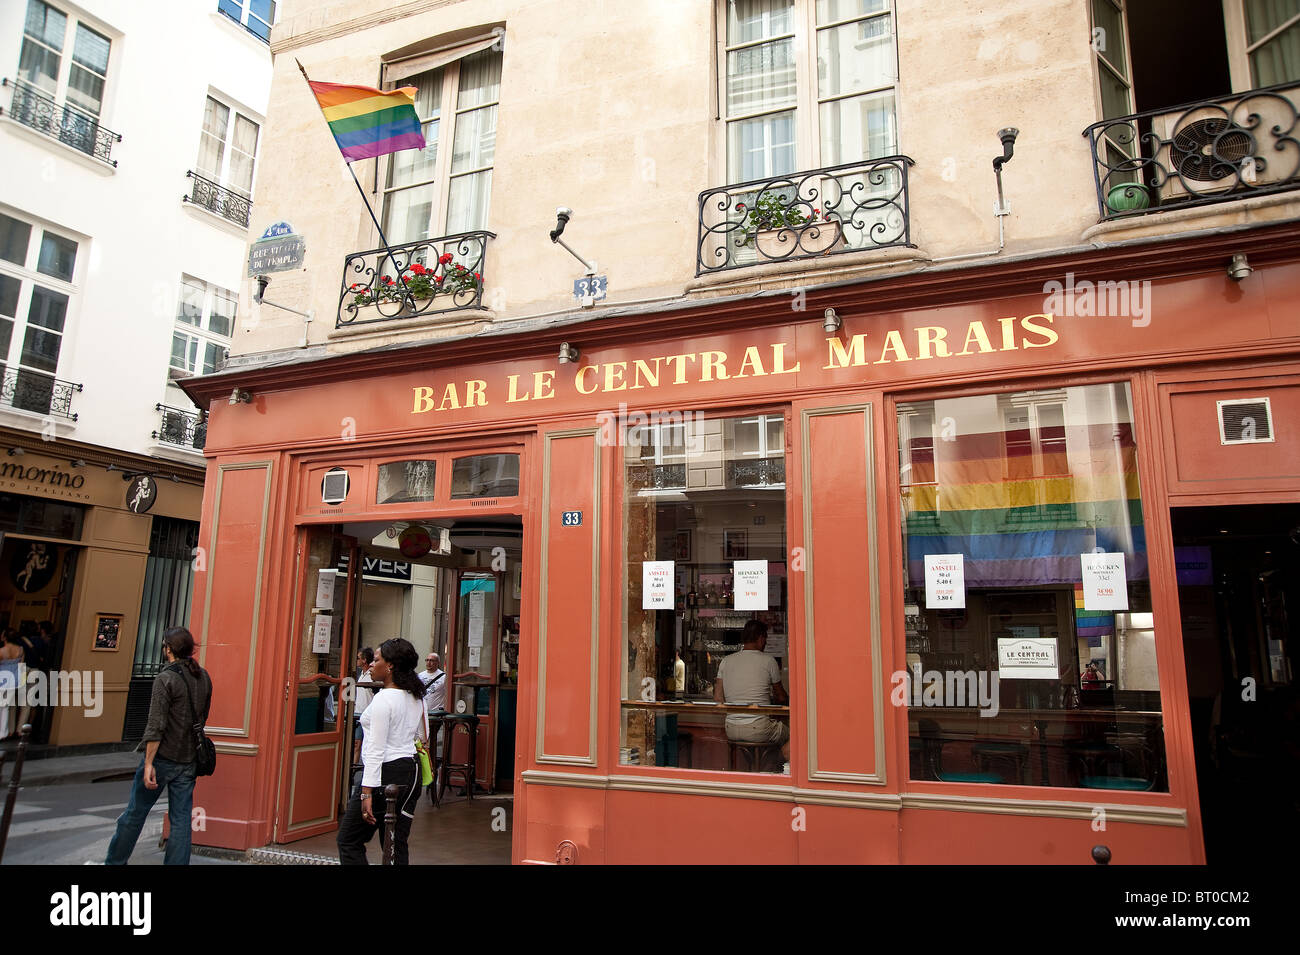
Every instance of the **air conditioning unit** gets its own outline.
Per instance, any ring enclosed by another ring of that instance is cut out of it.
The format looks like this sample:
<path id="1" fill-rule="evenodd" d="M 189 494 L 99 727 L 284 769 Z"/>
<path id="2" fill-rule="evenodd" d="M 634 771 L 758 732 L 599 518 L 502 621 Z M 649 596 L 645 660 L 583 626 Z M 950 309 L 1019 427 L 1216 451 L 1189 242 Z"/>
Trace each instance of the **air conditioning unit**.
<path id="1" fill-rule="evenodd" d="M 1157 164 L 1169 175 L 1158 187 L 1160 201 L 1208 196 L 1239 188 L 1261 188 L 1292 177 L 1300 170 L 1300 146 L 1295 142 L 1300 86 L 1263 93 L 1252 93 L 1222 105 L 1211 105 L 1152 117 L 1152 132 L 1160 142 L 1155 158 Z"/>

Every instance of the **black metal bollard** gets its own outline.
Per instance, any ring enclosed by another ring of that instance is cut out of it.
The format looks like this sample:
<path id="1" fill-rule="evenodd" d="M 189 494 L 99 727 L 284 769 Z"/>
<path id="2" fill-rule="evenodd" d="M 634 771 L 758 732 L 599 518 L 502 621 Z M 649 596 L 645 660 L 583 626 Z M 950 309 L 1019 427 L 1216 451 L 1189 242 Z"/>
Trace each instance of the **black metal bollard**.
<path id="1" fill-rule="evenodd" d="M 399 801 L 400 787 L 395 784 L 390 784 L 384 787 L 385 801 L 385 809 L 383 821 L 383 853 L 382 864 L 390 866 L 395 864 L 395 830 L 398 813 L 400 809 Z"/>
<path id="2" fill-rule="evenodd" d="M 0 816 L 0 860 L 2 860 L 16 800 L 20 784 L 22 768 L 32 727 L 31 723 L 22 725 L 20 733 L 20 739 L 16 754 L 2 816 Z"/>

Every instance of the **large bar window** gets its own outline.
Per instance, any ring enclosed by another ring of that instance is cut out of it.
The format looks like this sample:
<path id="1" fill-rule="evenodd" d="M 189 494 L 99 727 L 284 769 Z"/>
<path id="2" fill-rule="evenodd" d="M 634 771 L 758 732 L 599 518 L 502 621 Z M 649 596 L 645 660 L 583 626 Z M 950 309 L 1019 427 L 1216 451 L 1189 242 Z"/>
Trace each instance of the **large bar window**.
<path id="1" fill-rule="evenodd" d="M 673 413 L 632 416 L 617 436 L 623 451 L 627 590 L 625 679 L 622 709 L 620 764 L 750 772 L 788 773 L 789 703 L 786 558 L 785 415 L 777 413 L 727 418 Z"/>
<path id="2" fill-rule="evenodd" d="M 898 404 L 907 674 L 894 678 L 894 702 L 908 706 L 911 778 L 938 781 L 1142 791 L 1168 789 L 1147 555 L 1129 386 L 1119 383 Z"/>

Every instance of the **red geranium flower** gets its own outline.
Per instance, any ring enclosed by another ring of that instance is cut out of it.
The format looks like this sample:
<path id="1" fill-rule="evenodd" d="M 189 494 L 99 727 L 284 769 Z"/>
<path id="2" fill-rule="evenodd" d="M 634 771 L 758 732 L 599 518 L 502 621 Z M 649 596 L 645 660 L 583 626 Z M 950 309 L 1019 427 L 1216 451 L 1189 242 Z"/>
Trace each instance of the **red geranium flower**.
<path id="1" fill-rule="evenodd" d="M 474 276 L 476 280 L 481 281 L 482 281 L 482 277 L 480 273 L 476 272 L 473 272 Z"/>
<path id="2" fill-rule="evenodd" d="M 417 275 L 424 274 L 426 270 L 424 266 L 419 263 L 415 263 L 412 267 L 410 271 Z"/>
<path id="3" fill-rule="evenodd" d="M 441 285 L 444 281 L 444 276 L 440 275 L 435 275 L 433 281 L 437 284 Z"/>
<path id="4" fill-rule="evenodd" d="M 382 276 L 381 280 L 384 284 L 389 285 L 394 284 L 394 280 L 389 276 L 385 275 L 386 276 Z"/>
<path id="5" fill-rule="evenodd" d="M 440 255 L 438 259 L 439 263 L 444 265 L 452 261 L 453 256 L 449 253 L 445 253 Z"/>

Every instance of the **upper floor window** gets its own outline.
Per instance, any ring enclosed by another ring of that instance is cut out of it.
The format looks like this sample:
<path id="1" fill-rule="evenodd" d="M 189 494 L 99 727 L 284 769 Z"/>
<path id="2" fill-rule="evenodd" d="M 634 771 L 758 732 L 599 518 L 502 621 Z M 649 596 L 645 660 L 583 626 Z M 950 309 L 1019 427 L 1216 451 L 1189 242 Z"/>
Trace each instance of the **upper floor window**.
<path id="1" fill-rule="evenodd" d="M 269 43 L 270 30 L 275 21 L 276 4 L 275 0 L 218 0 L 218 11 L 246 28 L 252 34 Z"/>
<path id="2" fill-rule="evenodd" d="M 96 117 L 101 114 L 108 71 L 111 42 L 109 38 L 42 0 L 28 0 L 17 78 L 51 97 Z"/>
<path id="3" fill-rule="evenodd" d="M 260 130 L 258 123 L 212 96 L 207 96 L 197 164 L 198 172 L 212 181 L 246 195 L 251 197 L 256 152 Z"/>
<path id="4" fill-rule="evenodd" d="M 426 148 L 395 153 L 388 157 L 384 193 L 384 229 L 390 243 L 399 244 L 487 228 L 493 168 L 502 60 L 500 50 L 486 49 L 396 84 L 417 87 L 416 105 L 426 140 Z"/>
<path id="5" fill-rule="evenodd" d="M 220 287 L 202 282 L 189 276 L 184 276 L 181 285 L 169 367 L 181 377 L 215 372 L 230 344 L 230 337 L 233 332 L 238 297 L 234 293 Z"/>
<path id="6" fill-rule="evenodd" d="M 60 409 L 53 407 L 71 396 L 55 382 L 70 303 L 75 290 L 73 282 L 79 248 L 77 242 L 37 223 L 0 212 L 0 373 L 5 401 L 21 409 L 43 414 Z"/>
<path id="7" fill-rule="evenodd" d="M 723 63 L 727 177 L 730 182 L 743 182 L 894 154 L 899 149 L 894 106 L 897 66 L 890 0 L 727 0 L 720 58 Z"/>

